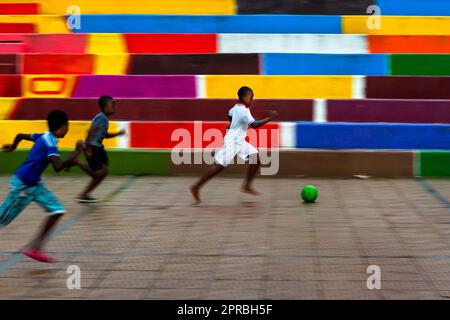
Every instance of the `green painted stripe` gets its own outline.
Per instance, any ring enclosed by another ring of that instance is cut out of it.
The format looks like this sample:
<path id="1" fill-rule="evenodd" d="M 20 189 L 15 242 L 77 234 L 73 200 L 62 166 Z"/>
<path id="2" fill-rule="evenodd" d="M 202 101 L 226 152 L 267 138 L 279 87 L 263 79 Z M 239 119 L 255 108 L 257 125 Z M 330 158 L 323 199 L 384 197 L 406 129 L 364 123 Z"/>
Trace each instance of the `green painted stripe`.
<path id="1" fill-rule="evenodd" d="M 391 54 L 391 74 L 394 75 L 450 75 L 450 55 L 446 54 Z"/>
<path id="2" fill-rule="evenodd" d="M 420 162 L 417 164 L 421 167 L 419 169 L 422 177 L 443 177 L 450 176 L 450 152 L 444 151 L 421 151 L 419 155 Z"/>
<path id="3" fill-rule="evenodd" d="M 110 161 L 109 170 L 110 174 L 117 175 L 170 175 L 170 150 L 151 150 L 135 149 L 131 150 L 117 149 L 111 149 L 107 151 Z M 28 150 L 17 150 L 11 153 L 6 153 L 0 152 L 0 173 L 5 174 L 12 174 L 17 168 L 26 158 L 29 152 Z M 73 167 L 68 174 L 83 174 L 79 168 Z M 61 150 L 61 156 L 64 158 L 72 152 L 68 150 Z M 53 169 L 49 166 L 46 171 L 45 174 L 54 173 Z"/>

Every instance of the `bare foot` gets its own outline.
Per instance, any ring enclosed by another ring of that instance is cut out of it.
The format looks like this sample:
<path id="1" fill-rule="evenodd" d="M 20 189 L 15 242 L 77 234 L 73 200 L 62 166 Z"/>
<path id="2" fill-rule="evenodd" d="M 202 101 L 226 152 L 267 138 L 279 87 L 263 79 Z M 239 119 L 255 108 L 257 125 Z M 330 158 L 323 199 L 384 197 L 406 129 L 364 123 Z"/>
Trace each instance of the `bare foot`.
<path id="1" fill-rule="evenodd" d="M 195 205 L 196 204 L 202 203 L 201 202 L 201 201 L 199 197 L 199 191 L 197 187 L 193 186 L 191 186 L 190 189 L 190 191 L 193 197 Z"/>
<path id="2" fill-rule="evenodd" d="M 256 191 L 249 187 L 242 187 L 241 190 L 241 192 L 256 196 L 259 196 L 260 194 L 260 193 Z"/>

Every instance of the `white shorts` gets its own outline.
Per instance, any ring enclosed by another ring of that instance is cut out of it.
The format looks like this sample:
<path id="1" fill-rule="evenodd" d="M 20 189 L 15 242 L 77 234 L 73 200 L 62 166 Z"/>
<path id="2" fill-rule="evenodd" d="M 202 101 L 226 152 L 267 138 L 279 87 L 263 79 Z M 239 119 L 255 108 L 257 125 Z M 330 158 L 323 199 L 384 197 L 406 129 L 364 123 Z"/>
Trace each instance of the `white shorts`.
<path id="1" fill-rule="evenodd" d="M 231 142 L 225 142 L 223 148 L 218 151 L 215 155 L 215 159 L 217 163 L 225 167 L 231 163 L 236 155 L 237 155 L 246 162 L 248 160 L 250 155 L 258 153 L 257 149 L 246 141 L 242 142 L 244 143 L 239 144 Z"/>

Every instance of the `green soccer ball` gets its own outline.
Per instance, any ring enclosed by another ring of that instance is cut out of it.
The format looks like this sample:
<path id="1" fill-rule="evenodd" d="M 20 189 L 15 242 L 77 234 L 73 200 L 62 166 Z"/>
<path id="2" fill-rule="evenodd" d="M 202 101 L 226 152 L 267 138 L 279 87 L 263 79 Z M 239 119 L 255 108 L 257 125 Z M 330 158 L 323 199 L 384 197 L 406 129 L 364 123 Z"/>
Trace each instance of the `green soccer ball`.
<path id="1" fill-rule="evenodd" d="M 314 203 L 318 196 L 318 192 L 316 188 L 315 187 L 311 185 L 308 185 L 304 187 L 303 188 L 301 191 L 301 197 L 304 201 L 308 203 Z"/>

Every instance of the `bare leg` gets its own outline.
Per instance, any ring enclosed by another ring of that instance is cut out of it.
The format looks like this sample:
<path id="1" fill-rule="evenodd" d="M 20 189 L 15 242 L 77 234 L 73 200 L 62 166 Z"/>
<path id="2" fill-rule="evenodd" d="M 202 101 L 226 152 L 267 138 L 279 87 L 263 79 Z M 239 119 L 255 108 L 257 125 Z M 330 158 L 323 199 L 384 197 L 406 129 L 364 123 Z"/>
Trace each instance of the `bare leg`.
<path id="1" fill-rule="evenodd" d="M 44 225 L 41 230 L 36 237 L 27 247 L 27 248 L 37 250 L 41 250 L 49 236 L 50 233 L 53 229 L 56 224 L 60 219 L 63 215 L 64 214 L 55 214 L 48 217 Z"/>
<path id="2" fill-rule="evenodd" d="M 194 184 L 190 187 L 190 191 L 194 199 L 195 203 L 200 203 L 201 201 L 199 197 L 199 191 L 202 186 L 216 175 L 222 171 L 223 171 L 224 167 L 223 166 L 218 164 L 213 164 L 215 165 L 210 166 L 203 176 Z"/>
<path id="3" fill-rule="evenodd" d="M 256 191 L 252 189 L 251 185 L 256 175 L 261 163 L 260 162 L 259 155 L 257 155 L 257 160 L 255 164 L 249 164 L 245 180 L 241 189 L 241 192 L 246 193 L 253 195 L 258 195 L 260 194 Z"/>
<path id="4" fill-rule="evenodd" d="M 88 186 L 84 189 L 80 195 L 80 197 L 86 196 L 90 194 L 106 177 L 108 173 L 108 169 L 104 164 L 103 168 L 98 171 L 95 172 L 91 175 L 92 179 Z M 84 171 L 88 173 L 93 171 L 85 171 L 80 165 L 80 168 Z"/>

